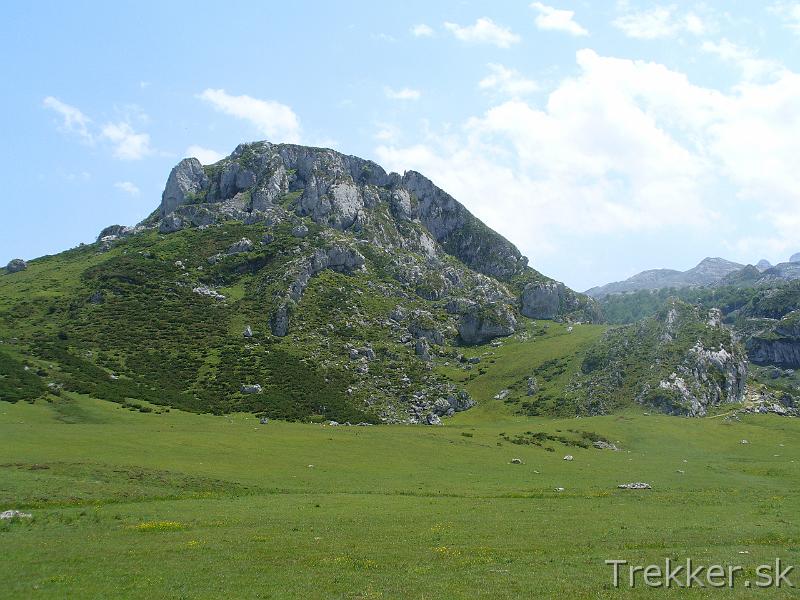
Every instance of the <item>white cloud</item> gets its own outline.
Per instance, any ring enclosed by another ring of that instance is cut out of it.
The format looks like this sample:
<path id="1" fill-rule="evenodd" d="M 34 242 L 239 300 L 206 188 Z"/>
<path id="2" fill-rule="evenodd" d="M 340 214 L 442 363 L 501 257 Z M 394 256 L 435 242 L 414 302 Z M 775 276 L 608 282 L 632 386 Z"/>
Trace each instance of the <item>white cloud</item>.
<path id="1" fill-rule="evenodd" d="M 500 64 L 490 63 L 488 66 L 490 70 L 489 74 L 479 82 L 479 87 L 485 90 L 509 96 L 515 97 L 528 95 L 541 89 L 536 81 L 526 78 L 515 69 L 508 68 Z"/>
<path id="2" fill-rule="evenodd" d="M 397 90 L 395 90 L 389 87 L 384 87 L 384 93 L 387 98 L 394 100 L 410 100 L 414 101 L 419 99 L 422 93 L 418 90 L 409 88 L 404 88 Z"/>
<path id="3" fill-rule="evenodd" d="M 223 154 L 211 149 L 205 148 L 198 145 L 190 145 L 185 152 L 185 156 L 197 158 L 200 162 L 202 164 L 206 165 L 215 163 L 224 158 Z"/>
<path id="4" fill-rule="evenodd" d="M 412 34 L 416 37 L 430 37 L 434 35 L 434 29 L 427 24 L 421 23 L 413 26 L 410 30 Z"/>
<path id="5" fill-rule="evenodd" d="M 576 53 L 580 74 L 563 80 L 540 107 L 515 98 L 465 121 L 459 128 L 422 135 L 414 146 L 385 141 L 375 151 L 385 167 L 399 171 L 412 168 L 423 172 L 464 203 L 491 226 L 510 236 L 530 257 L 566 250 L 558 245 L 583 234 L 611 240 L 621 233 L 646 234 L 671 230 L 682 237 L 699 232 L 704 238 L 737 239 L 754 255 L 789 252 L 796 243 L 800 217 L 800 171 L 795 157 L 800 156 L 800 75 L 783 70 L 771 84 L 743 81 L 728 93 L 692 84 L 686 75 L 657 63 L 602 57 L 589 49 Z M 762 226 L 757 233 L 728 215 L 751 214 Z"/>
<path id="6" fill-rule="evenodd" d="M 779 63 L 770 60 L 757 58 L 750 49 L 735 44 L 724 38 L 717 43 L 706 41 L 701 46 L 702 50 L 715 55 L 725 62 L 729 62 L 737 66 L 746 80 L 752 80 L 778 74 L 784 69 Z"/>
<path id="7" fill-rule="evenodd" d="M 707 32 L 708 27 L 702 17 L 693 12 L 689 12 L 682 15 L 677 14 L 676 7 L 672 6 L 656 6 L 647 10 L 627 12 L 613 21 L 613 25 L 629 37 L 637 39 L 648 40 L 673 37 L 685 32 L 695 35 L 701 35 Z"/>
<path id="8" fill-rule="evenodd" d="M 236 96 L 226 93 L 224 89 L 209 89 L 202 92 L 198 97 L 208 102 L 218 111 L 250 122 L 260 133 L 275 142 L 285 142 L 296 143 L 300 141 L 300 133 L 301 129 L 299 118 L 289 106 L 272 100 L 263 100 L 244 95 Z"/>
<path id="9" fill-rule="evenodd" d="M 800 34 L 800 2 L 778 2 L 768 7 L 771 13 L 782 19 L 786 28 L 797 34 Z"/>
<path id="10" fill-rule="evenodd" d="M 474 43 L 484 43 L 493 45 L 503 48 L 507 48 L 521 40 L 520 36 L 514 33 L 508 28 L 495 24 L 491 19 L 484 17 L 476 20 L 473 25 L 465 26 L 461 26 L 455 23 L 445 22 L 444 27 L 449 31 L 458 39 L 465 42 Z"/>
<path id="11" fill-rule="evenodd" d="M 575 36 L 583 36 L 588 35 L 588 31 L 574 20 L 575 11 L 570 10 L 558 9 L 544 4 L 540 2 L 533 2 L 530 6 L 539 12 L 535 20 L 536 25 L 539 29 L 565 32 Z"/>
<path id="12" fill-rule="evenodd" d="M 76 107 L 64 103 L 52 96 L 47 96 L 43 102 L 44 106 L 60 114 L 63 119 L 61 129 L 78 135 L 87 142 L 93 144 L 99 141 L 107 141 L 113 145 L 113 153 L 115 157 L 124 160 L 138 160 L 153 153 L 149 134 L 136 132 L 128 121 L 130 115 L 141 121 L 147 121 L 147 115 L 139 108 L 134 105 L 125 106 L 126 120 L 115 123 L 110 122 L 103 125 L 99 132 L 93 131 L 92 120 Z"/>
<path id="13" fill-rule="evenodd" d="M 152 150 L 150 146 L 150 136 L 146 133 L 137 133 L 128 122 L 106 123 L 101 132 L 101 136 L 111 142 L 114 146 L 114 157 L 124 160 L 139 160 L 151 154 Z"/>
<path id="14" fill-rule="evenodd" d="M 139 196 L 140 192 L 139 188 L 133 183 L 129 181 L 122 181 L 114 183 L 114 187 L 129 195 L 134 196 Z"/>
<path id="15" fill-rule="evenodd" d="M 89 142 L 93 141 L 93 137 L 89 129 L 92 120 L 76 107 L 67 104 L 52 96 L 48 96 L 43 101 L 43 106 L 56 112 L 62 117 L 62 130 L 72 133 L 76 133 L 85 140 Z"/>

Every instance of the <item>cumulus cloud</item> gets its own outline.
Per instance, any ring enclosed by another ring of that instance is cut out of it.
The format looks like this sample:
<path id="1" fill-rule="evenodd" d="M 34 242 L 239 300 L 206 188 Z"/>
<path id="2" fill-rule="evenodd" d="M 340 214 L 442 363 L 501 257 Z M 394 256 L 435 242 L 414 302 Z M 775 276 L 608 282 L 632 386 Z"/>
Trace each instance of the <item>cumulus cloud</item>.
<path id="1" fill-rule="evenodd" d="M 513 97 L 529 95 L 541 89 L 536 81 L 526 78 L 518 71 L 514 69 L 506 67 L 502 64 L 490 63 L 488 66 L 490 73 L 479 82 L 479 88 L 500 94 Z"/>
<path id="2" fill-rule="evenodd" d="M 184 156 L 197 158 L 202 164 L 206 165 L 215 163 L 224 158 L 223 154 L 212 149 L 205 148 L 198 145 L 192 145 L 187 148 Z"/>
<path id="3" fill-rule="evenodd" d="M 223 89 L 209 89 L 203 91 L 198 97 L 212 105 L 219 112 L 247 121 L 253 125 L 258 132 L 272 141 L 298 143 L 301 137 L 301 130 L 299 118 L 290 107 L 277 101 L 257 99 L 247 95 L 230 95 Z"/>
<path id="4" fill-rule="evenodd" d="M 65 103 L 58 99 L 52 96 L 48 96 L 43 101 L 44 107 L 54 111 L 62 117 L 61 129 L 67 132 L 74 133 L 78 135 L 86 141 L 90 142 L 94 140 L 89 128 L 92 120 L 84 114 L 80 109 Z"/>
<path id="5" fill-rule="evenodd" d="M 133 183 L 129 181 L 122 181 L 114 183 L 114 187 L 129 195 L 134 196 L 139 196 L 140 192 L 139 188 Z"/>
<path id="6" fill-rule="evenodd" d="M 491 226 L 504 232 L 532 257 L 564 249 L 558 245 L 571 236 L 587 234 L 603 236 L 666 231 L 695 232 L 712 235 L 738 226 L 725 216 L 728 211 L 745 211 L 767 227 L 767 236 L 735 231 L 735 238 L 745 239 L 754 255 L 789 251 L 796 242 L 796 228 L 800 223 L 800 173 L 796 159 L 800 154 L 800 75 L 785 70 L 770 84 L 744 81 L 728 93 L 692 84 L 684 74 L 657 63 L 605 57 L 584 49 L 576 54 L 580 74 L 563 80 L 540 106 L 518 99 L 508 100 L 464 122 L 456 130 L 429 133 L 413 146 L 385 141 L 375 151 L 386 167 L 401 171 L 412 168 L 423 172 L 462 201 Z"/>
<path id="7" fill-rule="evenodd" d="M 419 90 L 408 88 L 404 88 L 397 90 L 385 86 L 384 93 L 387 98 L 394 100 L 417 100 L 421 97 L 421 93 Z"/>
<path id="8" fill-rule="evenodd" d="M 145 133 L 136 132 L 130 124 L 126 122 L 119 122 L 117 123 L 108 123 L 104 125 L 101 131 L 101 137 L 109 141 L 113 144 L 114 148 L 113 152 L 115 157 L 124 160 L 139 160 L 151 154 L 152 150 L 150 146 L 150 138 L 149 134 Z"/>
<path id="9" fill-rule="evenodd" d="M 418 37 L 430 37 L 434 35 L 434 31 L 433 28 L 426 24 L 422 23 L 413 26 L 410 31 L 413 36 Z"/>
<path id="10" fill-rule="evenodd" d="M 544 4 L 540 2 L 534 2 L 529 6 L 539 12 L 534 22 L 540 30 L 550 30 L 568 33 L 574 36 L 584 36 L 588 35 L 588 31 L 574 20 L 575 12 L 571 10 L 558 9 Z"/>
<path id="11" fill-rule="evenodd" d="M 502 48 L 507 48 L 521 40 L 520 36 L 514 33 L 508 28 L 495 24 L 491 19 L 484 17 L 476 20 L 473 25 L 463 26 L 449 22 L 444 23 L 445 29 L 449 31 L 459 40 L 470 43 L 481 43 L 490 44 Z"/>
<path id="12" fill-rule="evenodd" d="M 708 27 L 703 18 L 694 12 L 690 11 L 680 15 L 675 6 L 669 6 L 657 6 L 646 10 L 626 12 L 613 21 L 613 25 L 619 29 L 628 37 L 644 40 L 650 40 L 674 37 L 683 33 L 689 33 L 695 35 L 701 35 L 707 32 Z"/>

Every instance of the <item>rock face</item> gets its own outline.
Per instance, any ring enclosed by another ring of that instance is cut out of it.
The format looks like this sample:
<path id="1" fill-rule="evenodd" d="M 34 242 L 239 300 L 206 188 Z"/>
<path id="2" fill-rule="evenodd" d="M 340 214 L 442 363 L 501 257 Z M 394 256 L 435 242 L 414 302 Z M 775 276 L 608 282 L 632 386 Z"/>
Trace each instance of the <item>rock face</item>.
<path id="1" fill-rule="evenodd" d="M 751 337 L 747 342 L 748 355 L 753 363 L 760 364 L 767 364 L 776 365 L 788 368 L 800 368 L 800 311 L 793 311 L 785 316 L 770 328 Z"/>
<path id="2" fill-rule="evenodd" d="M 562 299 L 564 295 L 564 285 L 554 282 L 548 282 L 546 283 L 532 283 L 525 286 L 521 296 L 521 307 L 520 312 L 525 316 L 536 319 L 551 319 L 559 314 Z"/>
<path id="3" fill-rule="evenodd" d="M 503 300 L 538 318 L 554 318 L 567 311 L 590 309 L 582 320 L 597 320 L 598 314 L 589 303 L 561 284 L 552 283 L 528 267 L 527 260 L 514 245 L 473 216 L 464 206 L 419 173 L 410 170 L 402 175 L 387 172 L 373 162 L 326 149 L 284 144 L 256 143 L 239 145 L 230 156 L 214 165 L 203 167 L 195 158 L 183 159 L 170 173 L 157 214 L 142 223 L 167 234 L 189 227 L 210 225 L 232 219 L 252 223 L 264 222 L 271 225 L 294 220 L 292 234 L 301 240 L 310 235 L 308 226 L 295 220 L 306 217 L 322 227 L 368 237 L 379 248 L 401 248 L 414 251 L 436 263 L 421 271 L 410 268 L 399 277 L 418 279 L 418 294 L 430 300 L 439 299 L 464 283 L 456 270 L 440 267 L 443 257 L 452 256 L 476 273 L 507 284 L 515 282 L 512 287 L 500 292 Z M 467 337 L 476 343 L 490 335 L 507 335 L 514 330 L 510 319 L 482 321 L 467 318 L 464 327 Z M 519 298 L 528 283 L 525 299 Z M 496 293 L 489 301 L 501 300 Z"/>
<path id="4" fill-rule="evenodd" d="M 790 258 L 790 262 L 793 263 L 800 263 L 800 253 L 794 253 Z"/>
<path id="5" fill-rule="evenodd" d="M 13 259 L 7 264 L 6 269 L 7 273 L 14 273 L 26 270 L 27 268 L 27 264 L 24 260 L 20 259 Z"/>
<path id="6" fill-rule="evenodd" d="M 477 306 L 462 315 L 458 325 L 458 332 L 461 339 L 465 344 L 471 345 L 484 343 L 498 337 L 504 337 L 513 334 L 517 323 L 513 313 L 507 306 L 496 304 L 482 308 Z"/>
<path id="7" fill-rule="evenodd" d="M 162 196 L 160 211 L 162 218 L 172 213 L 177 207 L 196 200 L 199 194 L 208 186 L 209 180 L 200 162 L 195 158 L 185 158 L 172 169 Z"/>

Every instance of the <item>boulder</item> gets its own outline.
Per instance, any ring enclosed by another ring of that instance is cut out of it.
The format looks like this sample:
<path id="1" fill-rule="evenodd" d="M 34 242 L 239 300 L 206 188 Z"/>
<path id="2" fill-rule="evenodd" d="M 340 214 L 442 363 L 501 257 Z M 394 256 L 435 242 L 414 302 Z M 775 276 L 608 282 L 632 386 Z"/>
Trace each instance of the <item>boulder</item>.
<path id="1" fill-rule="evenodd" d="M 426 423 L 429 425 L 442 425 L 442 423 L 440 417 L 434 413 L 429 413 L 426 417 Z"/>
<path id="2" fill-rule="evenodd" d="M 7 273 L 14 273 L 26 270 L 27 268 L 27 264 L 24 260 L 16 258 L 18 259 L 13 259 L 8 263 L 6 267 Z"/>
<path id="3" fill-rule="evenodd" d="M 159 225 L 159 233 L 166 234 L 172 233 L 181 230 L 187 225 L 180 216 L 173 214 L 167 214 L 161 221 Z"/>
<path id="4" fill-rule="evenodd" d="M 247 238 L 243 238 L 229 247 L 226 252 L 229 256 L 230 255 L 241 253 L 246 253 L 251 251 L 254 247 L 254 243 Z"/>
<path id="5" fill-rule="evenodd" d="M 307 226 L 301 224 L 294 227 L 291 232 L 294 237 L 299 238 L 305 238 L 309 234 L 309 230 Z"/>
<path id="6" fill-rule="evenodd" d="M 512 458 L 510 462 L 512 464 L 523 464 L 523 461 L 519 458 Z"/>
<path id="7" fill-rule="evenodd" d="M 650 484 L 643 482 L 631 482 L 633 483 L 621 484 L 617 486 L 619 489 L 642 490 L 648 489 L 646 490 L 652 489 Z"/>
<path id="8" fill-rule="evenodd" d="M 32 518 L 32 514 L 13 509 L 7 510 L 0 513 L 0 520 L 26 519 Z"/>
<path id="9" fill-rule="evenodd" d="M 243 335 L 243 337 L 248 338 L 252 338 L 253 336 L 253 332 L 250 325 L 247 325 L 244 330 Z"/>
<path id="10" fill-rule="evenodd" d="M 241 384 L 240 391 L 245 394 L 259 394 L 263 391 L 261 385 L 257 384 Z"/>
<path id="11" fill-rule="evenodd" d="M 565 461 L 573 461 L 574 459 L 575 458 L 571 455 L 565 455 L 563 459 Z"/>

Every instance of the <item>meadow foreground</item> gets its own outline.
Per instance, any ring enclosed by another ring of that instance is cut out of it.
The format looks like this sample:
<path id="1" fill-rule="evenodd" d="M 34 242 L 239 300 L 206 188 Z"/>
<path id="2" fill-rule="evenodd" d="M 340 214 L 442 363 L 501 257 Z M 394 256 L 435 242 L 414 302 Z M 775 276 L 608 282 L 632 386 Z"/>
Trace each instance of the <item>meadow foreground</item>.
<path id="1" fill-rule="evenodd" d="M 402 426 L 346 427 L 273 421 L 263 426 L 252 415 L 209 416 L 181 412 L 143 413 L 69 393 L 54 402 L 3 404 L 0 411 L 0 508 L 29 511 L 33 518 L 1 522 L 3 597 L 304 598 L 503 598 L 536 597 L 607 598 L 679 594 L 722 597 L 792 597 L 792 589 L 750 590 L 740 585 L 758 565 L 781 558 L 784 564 L 800 564 L 797 437 L 800 421 L 773 416 L 691 419 L 635 414 L 560 420 L 505 415 L 503 402 L 487 402 L 448 421 L 444 427 Z M 625 559 L 634 564 L 663 563 L 666 557 L 708 564 L 743 565 L 744 571 L 735 589 L 669 590 L 613 588 L 606 559 Z M 613 442 L 621 451 L 580 447 L 597 436 Z M 652 484 L 652 490 L 619 490 L 617 485 L 638 480 Z"/>

